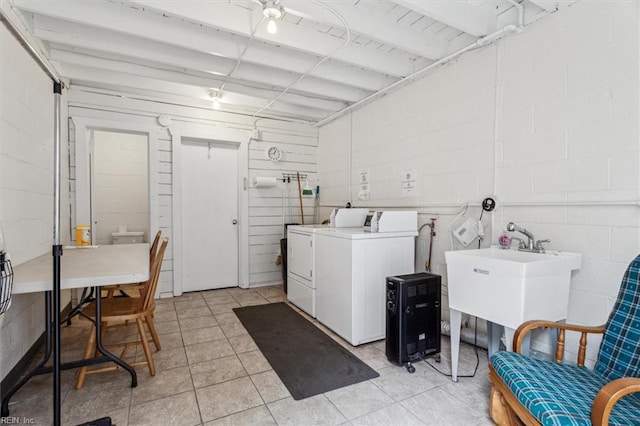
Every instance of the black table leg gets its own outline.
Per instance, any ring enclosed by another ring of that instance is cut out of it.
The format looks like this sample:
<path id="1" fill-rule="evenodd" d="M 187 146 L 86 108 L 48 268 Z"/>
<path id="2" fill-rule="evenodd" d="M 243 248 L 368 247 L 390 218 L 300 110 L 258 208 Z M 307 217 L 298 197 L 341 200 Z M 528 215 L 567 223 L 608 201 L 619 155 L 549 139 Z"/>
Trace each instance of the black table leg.
<path id="1" fill-rule="evenodd" d="M 102 345 L 101 332 L 101 296 L 99 287 L 95 287 L 94 291 L 96 295 L 96 321 L 95 325 L 96 339 L 96 347 L 99 352 L 129 372 L 131 376 L 131 387 L 137 387 L 137 375 L 135 369 L 121 359 L 117 357 L 110 352 Z"/>
<path id="2" fill-rule="evenodd" d="M 45 291 L 45 353 L 43 359 L 31 370 L 25 375 L 3 395 L 0 417 L 9 417 L 9 404 L 10 400 L 16 392 L 30 380 L 33 376 L 51 373 L 56 374 L 56 369 L 59 378 L 61 370 L 76 368 L 108 362 L 114 362 L 129 372 L 131 376 L 131 387 L 137 387 L 137 375 L 134 368 L 104 348 L 102 343 L 101 328 L 101 297 L 96 297 L 96 349 L 104 356 L 82 360 L 55 364 L 52 366 L 45 366 L 51 357 L 53 345 L 54 333 L 54 327 L 59 327 L 59 322 L 56 322 L 54 313 L 53 304 L 54 296 L 52 291 Z M 93 293 L 100 296 L 100 287 L 93 287 Z"/>
<path id="3" fill-rule="evenodd" d="M 71 321 L 74 316 L 81 314 L 81 311 L 84 306 L 92 301 L 94 297 L 94 287 L 87 287 L 84 288 L 78 304 L 71 309 L 65 318 L 61 320 L 61 324 L 66 322 L 67 326 L 71 326 Z M 87 295 L 87 289 L 90 289 L 89 293 Z"/>
<path id="4" fill-rule="evenodd" d="M 42 369 L 49 359 L 52 352 L 52 304 L 53 296 L 52 291 L 45 291 L 45 351 L 43 359 L 38 363 L 36 367 L 23 376 L 3 397 L 0 416 L 5 417 L 9 416 L 9 402 L 12 396 L 25 384 L 34 376 L 39 374 L 38 370 Z"/>

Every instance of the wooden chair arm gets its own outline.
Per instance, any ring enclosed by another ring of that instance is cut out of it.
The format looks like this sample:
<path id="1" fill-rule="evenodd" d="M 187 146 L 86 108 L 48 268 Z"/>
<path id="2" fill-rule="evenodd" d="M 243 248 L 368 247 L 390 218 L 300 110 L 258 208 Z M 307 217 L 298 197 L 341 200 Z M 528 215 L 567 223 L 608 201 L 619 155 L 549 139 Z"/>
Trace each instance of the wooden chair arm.
<path id="1" fill-rule="evenodd" d="M 535 320 L 531 320 L 525 322 L 518 327 L 514 333 L 513 348 L 513 352 L 521 353 L 522 343 L 527 333 L 537 328 L 553 328 L 559 330 L 556 351 L 556 362 L 563 362 L 565 339 L 565 333 L 567 330 L 581 333 L 580 343 L 578 353 L 577 365 L 584 366 L 584 362 L 586 354 L 587 334 L 602 334 L 606 325 L 593 326 L 589 326 L 561 323 L 551 321 Z"/>
<path id="2" fill-rule="evenodd" d="M 618 400 L 627 395 L 633 393 L 640 392 L 640 378 L 627 377 L 614 380 L 603 386 L 596 396 L 592 405 L 591 418 L 593 426 L 603 426 L 608 425 L 610 413 Z"/>

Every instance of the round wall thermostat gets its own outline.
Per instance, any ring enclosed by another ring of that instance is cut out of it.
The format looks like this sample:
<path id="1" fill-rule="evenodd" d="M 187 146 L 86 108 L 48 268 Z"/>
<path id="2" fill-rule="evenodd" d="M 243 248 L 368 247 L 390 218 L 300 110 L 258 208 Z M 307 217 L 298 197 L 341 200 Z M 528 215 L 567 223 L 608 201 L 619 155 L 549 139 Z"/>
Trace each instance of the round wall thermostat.
<path id="1" fill-rule="evenodd" d="M 270 146 L 267 150 L 267 156 L 271 161 L 276 162 L 280 161 L 282 158 L 283 154 L 280 148 L 276 146 Z"/>

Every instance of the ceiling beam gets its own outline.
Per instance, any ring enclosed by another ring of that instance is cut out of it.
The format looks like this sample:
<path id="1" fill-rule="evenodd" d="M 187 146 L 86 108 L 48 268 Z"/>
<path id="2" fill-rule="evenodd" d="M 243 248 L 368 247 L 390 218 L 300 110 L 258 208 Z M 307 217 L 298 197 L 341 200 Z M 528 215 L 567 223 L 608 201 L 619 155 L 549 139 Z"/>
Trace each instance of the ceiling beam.
<path id="1" fill-rule="evenodd" d="M 74 22 L 146 39 L 173 46 L 231 59 L 237 59 L 248 41 L 246 37 L 174 19 L 165 18 L 160 14 L 147 12 L 109 2 L 67 1 L 63 2 L 14 0 L 15 6 L 25 11 L 56 18 L 68 22 Z M 394 82 L 398 78 L 372 70 L 368 70 L 331 59 L 326 61 L 312 71 L 310 75 L 372 91 L 376 91 Z M 272 63 L 282 64 L 289 71 L 304 73 L 311 69 L 318 60 L 317 56 L 287 49 L 279 46 L 253 41 L 242 61 L 267 66 Z M 358 70 L 357 74 L 352 73 L 354 69 Z M 403 66 L 402 72 L 409 67 Z"/>
<path id="2" fill-rule="evenodd" d="M 367 48 L 359 47 L 351 43 L 343 47 L 344 39 L 320 32 L 313 29 L 283 21 L 278 22 L 278 34 L 268 34 L 262 12 L 257 2 L 253 10 L 248 10 L 235 4 L 217 1 L 199 2 L 168 0 L 131 0 L 131 4 L 139 4 L 170 15 L 248 37 L 254 32 L 255 39 L 268 43 L 282 46 L 302 51 L 308 51 L 321 57 L 328 55 L 332 57 L 353 65 L 398 77 L 407 75 L 416 69 L 416 61 L 409 58 L 405 59 L 399 58 L 389 61 L 388 53 Z"/>
<path id="3" fill-rule="evenodd" d="M 166 95 L 179 96 L 187 101 L 199 100 L 202 105 L 207 105 L 211 100 L 208 94 L 200 88 L 186 84 L 130 75 L 110 70 L 70 64 L 66 64 L 62 67 L 65 74 L 71 76 L 71 84 L 85 85 L 90 87 L 121 91 L 127 93 L 156 96 L 160 99 L 166 99 Z M 280 100 L 260 115 L 277 115 L 290 118 L 298 118 L 311 121 L 317 121 L 328 113 L 324 110 L 293 104 Z M 246 95 L 229 92 L 224 95 L 221 101 L 222 110 L 230 109 L 241 110 L 250 115 L 268 104 L 267 100 Z"/>
<path id="4" fill-rule="evenodd" d="M 429 1 L 419 0 L 393 0 L 393 2 L 421 14 L 426 15 L 438 21 L 467 33 L 471 34 L 477 37 L 485 36 L 497 30 L 496 16 L 489 10 L 484 10 L 466 2 L 446 0 L 433 0 Z"/>
<path id="5" fill-rule="evenodd" d="M 437 60 L 445 56 L 448 52 L 448 43 L 444 40 L 398 24 L 396 20 L 385 16 L 375 14 L 364 8 L 348 2 L 332 2 L 324 7 L 309 1 L 305 2 L 301 1 L 281 0 L 280 2 L 284 7 L 286 12 L 309 20 L 340 28 L 344 27 L 342 22 L 326 8 L 331 9 L 346 21 L 351 31 L 380 42 L 428 59 Z"/>
<path id="6" fill-rule="evenodd" d="M 151 81 L 163 81 L 196 87 L 200 94 L 208 95 L 209 89 L 217 87 L 220 82 L 220 78 L 215 76 L 206 77 L 185 73 L 181 69 L 165 70 L 143 64 L 125 63 L 108 59 L 93 57 L 74 52 L 51 49 L 51 59 L 63 63 L 63 70 L 76 69 L 69 66 L 75 65 L 89 68 L 115 72 L 128 77 L 138 77 L 132 86 L 146 88 L 144 81 L 138 78 L 145 78 Z M 314 107 L 320 110 L 330 111 L 345 107 L 346 103 L 315 98 L 294 93 L 287 93 L 281 97 L 283 102 L 302 107 Z M 268 88 L 254 87 L 249 88 L 245 85 L 229 82 L 225 87 L 225 95 L 234 93 L 251 96 L 268 101 L 275 98 L 282 93 L 278 90 L 272 90 Z"/>
<path id="7" fill-rule="evenodd" d="M 532 3 L 548 12 L 550 12 L 555 11 L 558 7 L 558 1 L 556 0 L 528 0 Z"/>
<path id="8" fill-rule="evenodd" d="M 96 56 L 94 51 L 86 51 L 82 49 L 68 50 L 53 43 L 50 50 L 51 59 L 63 64 L 67 63 L 97 67 L 103 66 L 109 69 L 141 76 L 148 76 L 152 78 L 164 78 L 168 81 L 174 81 L 201 87 L 204 91 L 221 89 L 225 92 L 230 91 L 247 94 L 257 93 L 265 99 L 271 99 L 282 93 L 283 88 L 250 80 L 234 79 L 225 80 L 225 78 L 217 75 L 195 70 L 186 69 L 180 66 L 163 64 L 139 59 L 123 58 L 117 55 L 103 54 Z M 330 110 L 340 106 L 345 106 L 356 101 L 341 98 L 333 99 L 324 94 L 320 94 L 301 91 L 297 89 L 290 89 L 285 96 L 293 97 L 291 102 Z"/>
<path id="9" fill-rule="evenodd" d="M 126 62 L 145 60 L 218 76 L 224 80 L 226 75 L 233 70 L 238 61 L 185 49 L 161 44 L 153 41 L 69 22 L 60 21 L 54 18 L 39 16 L 35 20 L 35 36 L 51 43 L 66 45 L 70 47 L 59 47 L 59 50 L 81 50 L 90 55 L 92 50 L 97 51 L 94 55 L 107 53 Z M 242 81 L 250 82 L 252 86 L 258 83 L 283 89 L 293 83 L 301 75 L 286 70 L 246 63 L 242 63 L 233 73 L 229 81 L 241 84 Z M 308 75 L 295 85 L 294 89 L 299 92 L 305 92 L 318 98 L 333 99 L 343 102 L 354 102 L 366 96 L 371 92 Z"/>

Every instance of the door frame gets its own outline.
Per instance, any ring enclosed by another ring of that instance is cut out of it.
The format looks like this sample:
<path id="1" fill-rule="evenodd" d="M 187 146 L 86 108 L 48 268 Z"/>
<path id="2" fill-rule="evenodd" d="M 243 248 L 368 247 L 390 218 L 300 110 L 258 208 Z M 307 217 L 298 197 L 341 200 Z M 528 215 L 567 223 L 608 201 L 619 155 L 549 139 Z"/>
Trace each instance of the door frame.
<path id="1" fill-rule="evenodd" d="M 79 223 L 88 223 L 93 230 L 93 224 L 91 214 L 93 207 L 91 196 L 91 190 L 92 170 L 90 166 L 93 149 L 87 133 L 91 130 L 120 133 L 133 133 L 147 136 L 148 168 L 148 205 L 149 222 L 148 241 L 157 231 L 159 226 L 158 201 L 157 189 L 158 185 L 158 157 L 157 152 L 158 142 L 157 129 L 149 126 L 123 121 L 116 121 L 97 118 L 77 117 L 71 117 L 71 119 L 75 127 L 74 133 L 75 141 L 75 211 L 71 212 L 72 222 L 72 228 Z M 96 234 L 92 232 L 92 245 Z"/>
<path id="2" fill-rule="evenodd" d="M 248 147 L 252 132 L 245 130 L 233 129 L 193 123 L 173 124 L 170 129 L 172 140 L 172 200 L 173 234 L 174 241 L 173 250 L 173 261 L 174 283 L 173 288 L 174 296 L 180 296 L 183 292 L 183 283 L 182 279 L 183 267 L 182 249 L 183 245 L 182 226 L 182 195 L 180 189 L 182 185 L 182 156 L 181 152 L 183 139 L 194 139 L 236 145 L 238 150 L 238 207 L 238 283 L 241 288 L 249 288 L 249 261 L 248 257 L 249 241 L 249 233 L 248 192 L 246 187 L 248 168 Z"/>

